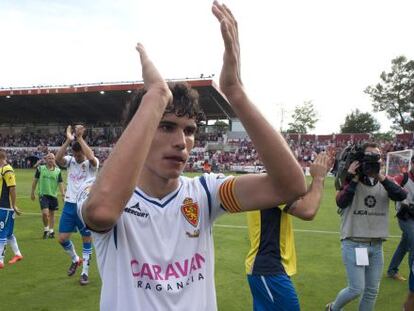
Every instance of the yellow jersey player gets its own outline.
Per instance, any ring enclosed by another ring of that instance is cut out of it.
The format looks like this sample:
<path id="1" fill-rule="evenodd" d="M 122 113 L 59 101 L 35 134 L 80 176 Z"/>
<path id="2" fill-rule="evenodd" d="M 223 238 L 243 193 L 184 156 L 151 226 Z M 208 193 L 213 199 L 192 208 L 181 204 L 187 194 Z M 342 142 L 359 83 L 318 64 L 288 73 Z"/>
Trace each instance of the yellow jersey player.
<path id="1" fill-rule="evenodd" d="M 6 244 L 10 245 L 15 255 L 9 262 L 9 264 L 13 264 L 23 259 L 23 257 L 19 249 L 16 238 L 13 233 L 14 227 L 14 222 L 15 214 L 19 215 L 21 214 L 16 204 L 16 180 L 14 171 L 11 165 L 7 163 L 7 155 L 4 149 L 0 149 L 0 226 L 0 269 L 4 268 L 4 259 Z"/>

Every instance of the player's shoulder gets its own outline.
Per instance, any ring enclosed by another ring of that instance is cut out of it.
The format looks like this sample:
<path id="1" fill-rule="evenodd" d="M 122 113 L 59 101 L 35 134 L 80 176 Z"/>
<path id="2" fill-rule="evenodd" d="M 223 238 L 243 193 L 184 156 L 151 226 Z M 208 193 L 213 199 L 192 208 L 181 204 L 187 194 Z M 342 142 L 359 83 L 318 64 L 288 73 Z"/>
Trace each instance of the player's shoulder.
<path id="1" fill-rule="evenodd" d="M 223 180 L 229 177 L 222 173 L 205 173 L 200 176 L 207 180 Z"/>
<path id="2" fill-rule="evenodd" d="M 220 190 L 219 189 L 222 184 L 228 179 L 234 177 L 232 176 L 227 176 L 223 174 L 211 173 L 205 173 L 203 174 L 193 178 L 194 187 L 200 188 L 202 187 L 203 188 L 210 193 L 215 193 Z"/>
<path id="3" fill-rule="evenodd" d="M 183 183 L 194 183 L 196 184 L 203 180 L 209 183 L 217 181 L 226 179 L 228 176 L 225 175 L 220 173 L 205 173 L 203 174 L 194 176 L 188 177 L 190 176 L 184 176 L 184 175 L 180 177 Z"/>
<path id="4" fill-rule="evenodd" d="M 62 164 L 63 166 L 68 168 L 77 162 L 75 161 L 73 156 L 71 155 L 65 155 L 63 158 Z"/>
<path id="5" fill-rule="evenodd" d="M 10 164 L 7 164 L 3 166 L 1 172 L 2 176 L 3 175 L 7 173 L 14 173 L 14 169 L 13 168 Z"/>
<path id="6" fill-rule="evenodd" d="M 100 163 L 98 158 L 95 155 L 94 159 L 96 162 L 96 166 L 93 164 L 93 160 L 84 159 L 86 160 L 83 163 L 87 165 L 89 166 L 87 167 L 93 168 L 97 166 L 99 166 L 99 162 Z"/>
<path id="7" fill-rule="evenodd" d="M 62 174 L 62 170 L 57 166 L 55 166 L 54 170 L 54 174 L 57 175 L 58 175 Z"/>
<path id="8" fill-rule="evenodd" d="M 66 155 L 62 157 L 64 158 L 63 159 L 67 161 L 69 161 L 74 157 L 71 155 Z"/>

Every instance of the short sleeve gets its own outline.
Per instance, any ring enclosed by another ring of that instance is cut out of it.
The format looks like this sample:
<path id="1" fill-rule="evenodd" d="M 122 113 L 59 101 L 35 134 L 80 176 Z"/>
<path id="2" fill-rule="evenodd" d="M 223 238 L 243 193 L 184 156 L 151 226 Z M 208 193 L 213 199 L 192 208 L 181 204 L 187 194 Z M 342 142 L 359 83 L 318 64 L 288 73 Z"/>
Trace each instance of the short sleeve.
<path id="1" fill-rule="evenodd" d="M 68 155 L 64 156 L 63 158 L 65 162 L 63 166 L 63 167 L 68 168 L 73 157 Z"/>
<path id="2" fill-rule="evenodd" d="M 11 187 L 16 186 L 16 181 L 15 174 L 12 168 L 10 166 L 10 168 L 6 170 L 3 174 L 3 177 L 5 182 L 7 186 L 7 187 Z"/>
<path id="3" fill-rule="evenodd" d="M 209 174 L 204 174 L 200 177 L 200 181 L 203 185 L 203 179 L 205 182 L 206 190 L 209 201 L 210 209 L 211 209 L 210 214 L 210 218 L 213 223 L 219 216 L 227 212 L 221 206 L 219 195 L 219 189 L 222 184 L 228 179 L 234 176 L 226 176 L 223 174 L 215 174 L 211 173 Z"/>
<path id="4" fill-rule="evenodd" d="M 96 167 L 95 167 L 91 165 L 90 164 L 90 169 L 91 171 L 96 172 L 99 168 L 100 163 L 98 158 L 96 157 L 94 157 L 96 161 L 97 164 Z"/>
<path id="5" fill-rule="evenodd" d="M 96 166 L 93 166 L 89 160 L 89 172 L 92 173 L 96 173 L 98 171 L 99 167 L 99 159 L 96 157 L 94 157 L 96 162 Z"/>

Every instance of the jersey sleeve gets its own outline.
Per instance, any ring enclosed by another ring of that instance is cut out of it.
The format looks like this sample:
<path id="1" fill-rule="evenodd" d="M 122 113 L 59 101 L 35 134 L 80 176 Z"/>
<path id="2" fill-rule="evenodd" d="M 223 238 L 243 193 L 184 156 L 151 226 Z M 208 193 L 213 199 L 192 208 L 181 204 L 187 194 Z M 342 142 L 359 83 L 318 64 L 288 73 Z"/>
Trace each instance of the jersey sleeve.
<path id="1" fill-rule="evenodd" d="M 99 168 L 100 163 L 98 158 L 96 157 L 94 157 L 96 161 L 97 165 L 95 167 L 90 164 L 89 167 L 89 168 L 92 172 L 96 172 Z"/>
<path id="2" fill-rule="evenodd" d="M 210 214 L 210 219 L 212 223 L 220 216 L 227 212 L 221 205 L 219 194 L 219 190 L 221 185 L 227 180 L 233 178 L 233 176 L 226 176 L 223 174 L 215 174 L 211 173 L 209 174 L 203 174 L 199 181 L 205 180 L 205 184 L 207 188 L 207 195 L 209 202 L 209 208 L 211 209 Z"/>
<path id="3" fill-rule="evenodd" d="M 399 185 L 401 185 L 404 179 L 404 174 L 399 174 L 401 175 L 398 175 L 393 178 L 390 178 L 394 180 L 393 181 Z"/>
<path id="4" fill-rule="evenodd" d="M 63 157 L 65 163 L 64 163 L 63 167 L 68 168 L 72 159 L 72 156 L 67 155 Z"/>
<path id="5" fill-rule="evenodd" d="M 14 171 L 11 166 L 9 166 L 4 170 L 3 175 L 3 177 L 7 187 L 12 187 L 16 186 L 16 180 Z"/>

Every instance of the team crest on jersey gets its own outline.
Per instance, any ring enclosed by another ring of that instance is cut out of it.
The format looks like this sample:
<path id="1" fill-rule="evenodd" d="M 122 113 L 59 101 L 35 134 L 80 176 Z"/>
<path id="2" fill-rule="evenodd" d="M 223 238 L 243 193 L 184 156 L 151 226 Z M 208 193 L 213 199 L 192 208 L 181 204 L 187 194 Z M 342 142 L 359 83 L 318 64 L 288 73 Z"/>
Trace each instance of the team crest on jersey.
<path id="1" fill-rule="evenodd" d="M 195 202 L 190 198 L 185 198 L 181 207 L 181 210 L 185 218 L 192 226 L 197 227 L 199 220 L 199 208 L 197 203 Z"/>

